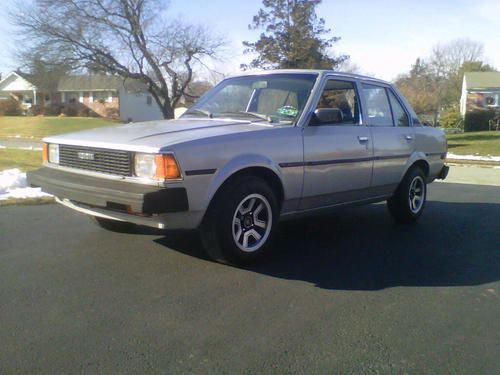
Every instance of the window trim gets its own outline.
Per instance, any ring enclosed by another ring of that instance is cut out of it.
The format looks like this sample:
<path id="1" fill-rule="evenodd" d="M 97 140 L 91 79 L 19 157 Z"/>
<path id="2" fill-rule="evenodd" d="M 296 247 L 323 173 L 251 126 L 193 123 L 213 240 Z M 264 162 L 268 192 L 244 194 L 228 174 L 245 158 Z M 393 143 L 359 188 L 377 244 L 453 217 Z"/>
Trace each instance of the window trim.
<path id="1" fill-rule="evenodd" d="M 396 127 L 404 128 L 408 127 L 412 127 L 412 122 L 411 117 L 406 107 L 396 93 L 390 87 L 386 87 L 386 94 L 388 98 L 389 104 L 391 110 L 391 114 L 393 121 L 393 126 Z M 394 114 L 394 112 L 390 98 L 390 93 L 392 93 L 396 100 L 399 104 L 403 110 L 407 117 L 408 122 L 408 126 L 400 126 L 396 124 L 396 120 Z"/>

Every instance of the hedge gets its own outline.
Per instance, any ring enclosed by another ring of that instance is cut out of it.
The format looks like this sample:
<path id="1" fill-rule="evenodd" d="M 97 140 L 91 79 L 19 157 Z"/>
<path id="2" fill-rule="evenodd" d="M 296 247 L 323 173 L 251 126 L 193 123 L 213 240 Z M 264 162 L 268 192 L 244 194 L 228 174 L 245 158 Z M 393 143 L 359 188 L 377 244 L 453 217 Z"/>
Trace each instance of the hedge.
<path id="1" fill-rule="evenodd" d="M 489 110 L 485 111 L 480 111 L 470 112 L 466 113 L 464 120 L 464 131 L 467 132 L 489 130 L 489 121 L 495 117 L 496 113 L 494 110 Z"/>

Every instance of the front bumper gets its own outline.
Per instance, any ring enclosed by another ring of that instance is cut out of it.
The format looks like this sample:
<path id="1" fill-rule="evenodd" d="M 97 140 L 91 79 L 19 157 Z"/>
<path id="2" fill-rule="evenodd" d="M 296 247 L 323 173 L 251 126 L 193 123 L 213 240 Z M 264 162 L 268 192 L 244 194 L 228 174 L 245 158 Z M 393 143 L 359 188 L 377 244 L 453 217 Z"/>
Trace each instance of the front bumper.
<path id="1" fill-rule="evenodd" d="M 105 179 L 58 170 L 53 168 L 44 167 L 38 170 L 26 173 L 29 185 L 39 187 L 45 192 L 53 195 L 62 200 L 74 202 L 88 206 L 124 214 L 133 214 L 145 216 L 188 211 L 189 207 L 186 189 L 182 187 L 162 187 L 133 183 L 126 181 Z"/>

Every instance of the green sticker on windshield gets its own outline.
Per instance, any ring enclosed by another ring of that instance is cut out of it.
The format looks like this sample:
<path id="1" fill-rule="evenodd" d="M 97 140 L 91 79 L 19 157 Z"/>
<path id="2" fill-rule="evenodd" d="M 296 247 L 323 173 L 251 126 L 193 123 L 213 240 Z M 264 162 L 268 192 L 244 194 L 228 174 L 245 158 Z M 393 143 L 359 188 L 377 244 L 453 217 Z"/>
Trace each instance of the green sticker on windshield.
<path id="1" fill-rule="evenodd" d="M 283 116 L 292 117 L 296 117 L 298 113 L 298 109 L 292 106 L 285 106 L 278 109 L 277 108 L 277 113 Z"/>

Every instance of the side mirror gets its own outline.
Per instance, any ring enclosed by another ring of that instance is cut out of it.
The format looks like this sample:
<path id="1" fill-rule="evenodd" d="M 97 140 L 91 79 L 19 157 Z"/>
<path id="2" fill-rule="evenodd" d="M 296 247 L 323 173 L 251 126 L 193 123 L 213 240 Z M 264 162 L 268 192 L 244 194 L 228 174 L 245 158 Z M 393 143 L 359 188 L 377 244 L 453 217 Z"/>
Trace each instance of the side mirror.
<path id="1" fill-rule="evenodd" d="M 312 125 L 327 124 L 341 123 L 343 120 L 343 114 L 341 110 L 337 108 L 317 108 L 313 114 L 312 120 Z"/>

